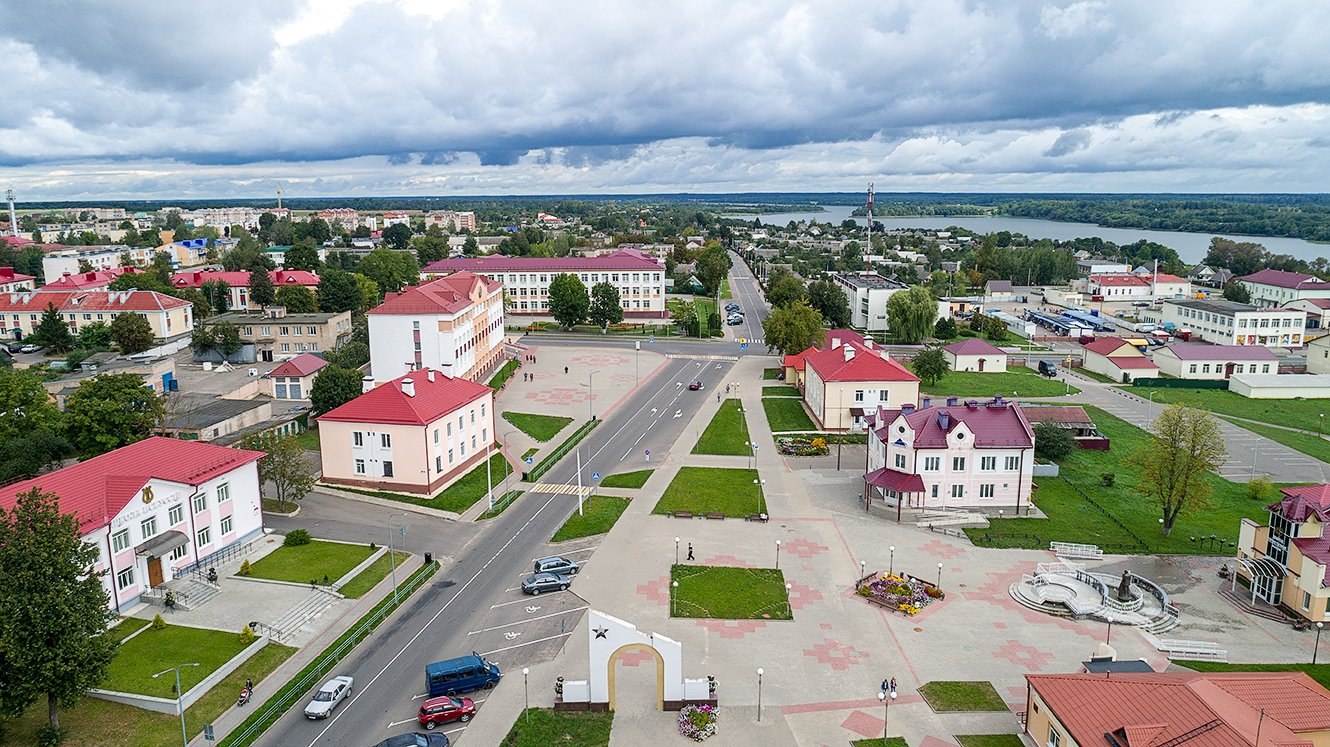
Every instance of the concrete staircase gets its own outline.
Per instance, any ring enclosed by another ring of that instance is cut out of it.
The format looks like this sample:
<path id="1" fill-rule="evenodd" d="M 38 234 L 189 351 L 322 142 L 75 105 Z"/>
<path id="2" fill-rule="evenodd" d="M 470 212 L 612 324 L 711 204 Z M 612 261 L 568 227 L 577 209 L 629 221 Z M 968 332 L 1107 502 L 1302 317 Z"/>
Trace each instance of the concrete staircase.
<path id="1" fill-rule="evenodd" d="M 1291 624 L 1291 620 L 1277 609 L 1263 603 L 1252 605 L 1249 595 L 1237 593 L 1230 589 L 1229 584 L 1221 584 L 1217 594 L 1245 613 L 1254 616 L 1284 624 Z"/>
<path id="2" fill-rule="evenodd" d="M 337 601 L 342 598 L 339 594 L 320 588 L 316 588 L 299 603 L 286 612 L 283 616 L 268 626 L 277 631 L 276 637 L 282 640 L 289 639 L 307 623 L 317 618 Z"/>

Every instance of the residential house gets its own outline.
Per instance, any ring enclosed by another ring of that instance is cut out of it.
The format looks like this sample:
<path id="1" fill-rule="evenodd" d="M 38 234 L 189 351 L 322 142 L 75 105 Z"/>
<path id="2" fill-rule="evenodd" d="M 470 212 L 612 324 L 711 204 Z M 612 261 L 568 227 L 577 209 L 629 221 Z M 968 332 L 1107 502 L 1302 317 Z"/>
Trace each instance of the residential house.
<path id="1" fill-rule="evenodd" d="M 302 353 L 332 350 L 350 338 L 352 327 L 350 311 L 334 313 L 318 312 L 289 314 L 284 307 L 272 306 L 261 312 L 231 312 L 211 316 L 202 323 L 209 328 L 221 323 L 229 323 L 238 327 L 241 338 L 254 342 L 256 359 L 267 362 L 290 359 Z"/>
<path id="2" fill-rule="evenodd" d="M 465 270 L 385 295 L 383 303 L 367 312 L 371 355 L 371 373 L 379 380 L 393 379 L 411 371 L 430 368 L 473 381 L 478 380 L 504 359 L 504 310 L 503 287 L 498 281 Z"/>
<path id="3" fill-rule="evenodd" d="M 782 360 L 782 378 L 786 383 L 796 385 L 802 391 L 805 386 L 806 362 L 806 356 L 821 349 L 830 349 L 848 342 L 853 342 L 863 345 L 869 341 L 864 336 L 852 330 L 839 329 L 826 331 L 821 347 L 812 346 L 798 353 L 785 355 Z"/>
<path id="4" fill-rule="evenodd" d="M 1109 378 L 1116 382 L 1128 382 L 1139 376 L 1151 377 L 1157 375 L 1158 366 L 1143 354 L 1139 348 L 1122 339 L 1114 337 L 1100 337 L 1083 346 L 1083 368 Z"/>
<path id="5" fill-rule="evenodd" d="M 36 488 L 58 495 L 61 513 L 75 515 L 84 541 L 98 550 L 93 568 L 109 597 L 112 610 L 120 615 L 139 603 L 143 595 L 195 567 L 206 567 L 213 556 L 260 536 L 263 525 L 257 463 L 264 453 L 162 437 L 152 437 L 40 476 L 0 488 L 0 508 L 13 509 L 18 495 Z"/>
<path id="6" fill-rule="evenodd" d="M 26 291 L 34 290 L 35 278 L 32 276 L 16 272 L 13 267 L 0 267 L 0 293 L 8 293 Z"/>
<path id="7" fill-rule="evenodd" d="M 1236 593 L 1237 576 L 1241 576 L 1247 587 L 1241 595 L 1250 595 L 1251 604 L 1261 602 L 1290 611 L 1310 621 L 1330 621 L 1330 531 L 1330 485 L 1321 484 L 1280 488 L 1282 498 L 1267 506 L 1268 520 L 1264 525 L 1250 519 L 1242 518 L 1238 541 L 1237 570 L 1230 591 Z"/>
<path id="8" fill-rule="evenodd" d="M 77 291 L 104 290 L 108 288 L 110 284 L 123 275 L 128 274 L 136 274 L 141 271 L 132 267 L 115 267 L 106 269 L 72 273 L 66 272 L 60 275 L 40 288 L 41 291 Z M 47 274 L 48 278 L 54 277 Z"/>
<path id="9" fill-rule="evenodd" d="M 1051 747 L 1260 747 L 1272 747 L 1319 747 L 1330 742 L 1330 693 L 1304 672 L 1129 672 L 1116 669 L 1109 673 L 1027 674 L 1027 701 L 1023 716 L 1024 730 L 1030 744 Z"/>
<path id="10" fill-rule="evenodd" d="M 159 247 L 143 247 L 127 248 L 126 252 L 135 263 L 145 266 L 151 264 L 156 254 L 161 253 L 166 254 L 170 261 L 173 268 L 178 270 L 205 264 L 208 260 L 208 239 L 186 239 L 188 240 L 172 241 Z"/>
<path id="11" fill-rule="evenodd" d="M 850 323 L 852 327 L 870 332 L 882 332 L 888 330 L 888 324 L 886 307 L 889 297 L 910 287 L 906 284 L 873 272 L 864 273 L 838 273 L 831 275 L 831 280 L 844 291 L 848 299 L 851 316 Z"/>
<path id="12" fill-rule="evenodd" d="M 135 313 L 147 319 L 157 339 L 168 342 L 190 335 L 194 327 L 192 303 L 153 291 L 52 291 L 38 290 L 0 295 L 0 338 L 21 339 L 31 334 L 39 323 L 43 312 L 53 305 L 76 335 L 81 325 L 98 322 L 109 325 L 120 313 Z"/>
<path id="13" fill-rule="evenodd" d="M 1162 324 L 1171 324 L 1179 330 L 1191 330 L 1193 338 L 1198 337 L 1207 342 L 1223 345 L 1261 345 L 1271 347 L 1299 348 L 1304 344 L 1303 334 L 1306 326 L 1307 311 L 1267 307 L 1263 308 L 1222 299 L 1166 300 L 1159 311 Z"/>
<path id="14" fill-rule="evenodd" d="M 1238 282 L 1247 289 L 1251 297 L 1251 303 L 1259 308 L 1284 307 L 1296 300 L 1315 298 L 1330 298 L 1330 283 L 1314 275 L 1270 269 L 1264 269 L 1257 272 L 1238 278 Z"/>
<path id="15" fill-rule="evenodd" d="M 266 248 L 265 252 L 267 256 L 276 266 L 285 268 L 285 257 L 287 253 L 293 247 L 290 245 L 276 245 Z M 326 247 L 319 245 L 316 249 L 316 255 L 321 262 L 326 262 L 328 251 Z"/>
<path id="16" fill-rule="evenodd" d="M 1166 345 L 1153 351 L 1152 359 L 1162 373 L 1177 378 L 1211 380 L 1227 379 L 1235 374 L 1254 373 L 1278 373 L 1279 357 L 1268 348 L 1260 346 L 1240 345 L 1183 344 Z"/>
<path id="17" fill-rule="evenodd" d="M 267 394 L 275 399 L 284 400 L 307 400 L 315 378 L 320 370 L 329 365 L 327 361 L 316 355 L 306 352 L 286 361 L 269 371 L 265 378 L 268 384 Z"/>
<path id="18" fill-rule="evenodd" d="M 438 226 L 449 233 L 466 232 L 475 232 L 477 228 L 476 214 L 472 211 L 434 211 L 424 217 L 425 227 Z"/>
<path id="19" fill-rule="evenodd" d="M 433 495 L 485 461 L 494 439 L 493 391 L 488 387 L 460 378 L 453 378 L 431 369 L 413 372 L 375 387 L 368 379 L 364 394 L 318 417 L 324 483 Z"/>
<path id="20" fill-rule="evenodd" d="M 838 431 L 857 430 L 863 426 L 865 414 L 879 407 L 895 407 L 905 403 L 916 403 L 919 395 L 919 378 L 903 366 L 890 358 L 888 351 L 874 347 L 870 339 L 861 343 L 832 337 L 827 348 L 809 353 L 805 356 L 805 385 L 803 389 L 803 400 L 820 430 Z"/>
<path id="21" fill-rule="evenodd" d="M 986 302 L 993 303 L 1011 302 L 1015 300 L 1015 296 L 1012 281 L 994 279 L 989 280 L 985 283 L 984 296 Z"/>
<path id="22" fill-rule="evenodd" d="M 869 506 L 875 498 L 897 508 L 898 516 L 902 505 L 917 509 L 939 507 L 997 510 L 1010 508 L 1017 515 L 1022 506 L 1029 507 L 1034 463 L 1034 432 L 1021 407 L 998 396 L 987 402 L 971 401 L 961 403 L 957 397 L 948 398 L 945 406 L 932 406 L 932 398 L 925 396 L 918 408 L 908 402 L 896 409 L 878 408 L 867 416 L 869 432 L 865 496 Z"/>
<path id="23" fill-rule="evenodd" d="M 424 278 L 464 271 L 486 276 L 501 283 L 508 299 L 507 314 L 549 314 L 548 292 L 549 284 L 559 273 L 576 275 L 588 289 L 600 282 L 609 282 L 619 290 L 624 317 L 666 317 L 664 265 L 633 250 L 621 250 L 610 254 L 594 257 L 512 257 L 501 255 L 450 258 L 433 263 L 421 270 Z"/>
<path id="24" fill-rule="evenodd" d="M 1325 298 L 1305 298 L 1290 302 L 1283 307 L 1292 310 L 1303 311 L 1307 313 L 1306 330 L 1315 330 L 1330 329 L 1330 297 Z"/>
<path id="25" fill-rule="evenodd" d="M 1234 274 L 1224 268 L 1216 268 L 1203 264 L 1199 264 L 1189 269 L 1187 278 L 1193 285 L 1200 285 L 1212 288 L 1221 288 L 1234 278 Z"/>
<path id="26" fill-rule="evenodd" d="M 126 248 L 121 245 L 111 247 L 73 247 L 54 250 L 46 253 L 42 258 L 43 276 L 48 279 L 61 277 L 66 274 L 75 275 L 85 271 L 84 267 L 91 271 L 118 269 L 122 266 L 121 260 Z"/>
<path id="27" fill-rule="evenodd" d="M 224 271 L 209 270 L 175 273 L 171 279 L 172 287 L 200 289 L 205 283 L 225 282 L 229 287 L 230 311 L 249 311 L 258 305 L 251 305 L 249 297 L 250 271 Z M 312 292 L 316 292 L 320 280 L 316 274 L 301 270 L 273 270 L 268 273 L 275 290 L 290 285 L 304 286 Z"/>
<path id="28" fill-rule="evenodd" d="M 1007 371 L 1007 354 L 992 343 L 978 338 L 966 338 L 941 348 L 952 371 L 964 371 L 998 373 Z"/>

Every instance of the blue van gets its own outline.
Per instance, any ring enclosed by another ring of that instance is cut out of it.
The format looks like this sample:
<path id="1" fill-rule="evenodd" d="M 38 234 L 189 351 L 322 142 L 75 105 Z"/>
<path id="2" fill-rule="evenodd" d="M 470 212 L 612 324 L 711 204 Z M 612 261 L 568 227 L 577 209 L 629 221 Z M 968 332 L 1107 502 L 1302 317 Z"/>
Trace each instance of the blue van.
<path id="1" fill-rule="evenodd" d="M 459 657 L 430 664 L 425 669 L 427 697 L 457 694 L 483 688 L 490 689 L 501 679 L 501 673 L 497 664 L 486 660 L 473 650 L 472 655 Z"/>

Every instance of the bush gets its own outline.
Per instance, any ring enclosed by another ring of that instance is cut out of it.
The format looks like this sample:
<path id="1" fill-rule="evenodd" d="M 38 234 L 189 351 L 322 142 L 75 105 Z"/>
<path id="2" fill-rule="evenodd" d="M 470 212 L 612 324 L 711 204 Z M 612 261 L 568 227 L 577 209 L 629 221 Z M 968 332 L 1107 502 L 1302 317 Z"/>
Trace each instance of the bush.
<path id="1" fill-rule="evenodd" d="M 1258 476 L 1248 482 L 1246 488 L 1248 496 L 1251 500 L 1258 501 L 1269 500 L 1274 491 L 1273 486 L 1268 477 L 1262 476 Z"/>
<path id="2" fill-rule="evenodd" d="M 286 535 L 283 542 L 283 546 L 293 547 L 297 546 L 306 545 L 311 542 L 311 538 L 309 532 L 303 529 L 297 529 L 290 532 Z"/>
<path id="3" fill-rule="evenodd" d="M 1074 437 L 1069 430 L 1048 422 L 1043 422 L 1034 426 L 1035 442 L 1035 453 L 1037 457 L 1058 461 L 1064 459 L 1070 455 L 1076 447 Z"/>
<path id="4" fill-rule="evenodd" d="M 159 631 L 166 628 L 167 624 L 160 614 L 156 614 L 151 622 L 151 628 L 154 630 Z"/>
<path id="5" fill-rule="evenodd" d="M 247 646 L 254 642 L 258 637 L 255 633 L 249 626 L 244 626 L 240 632 L 239 637 L 242 643 Z"/>
<path id="6" fill-rule="evenodd" d="M 1100 481 L 1104 487 L 1114 487 L 1116 475 L 1110 472 L 1101 474 Z"/>
<path id="7" fill-rule="evenodd" d="M 38 731 L 37 740 L 38 747 L 54 747 L 64 742 L 67 732 L 66 728 L 54 729 L 48 725 L 43 727 Z"/>
<path id="8" fill-rule="evenodd" d="M 252 571 L 251 565 L 249 560 L 245 559 L 237 573 L 237 575 L 247 577 L 251 575 Z"/>

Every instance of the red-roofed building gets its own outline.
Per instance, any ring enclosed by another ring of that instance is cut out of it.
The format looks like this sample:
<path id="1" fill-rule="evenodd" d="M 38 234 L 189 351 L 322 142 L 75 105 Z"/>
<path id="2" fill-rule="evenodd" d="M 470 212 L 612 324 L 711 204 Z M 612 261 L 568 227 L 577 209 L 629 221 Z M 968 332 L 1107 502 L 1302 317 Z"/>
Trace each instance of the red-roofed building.
<path id="1" fill-rule="evenodd" d="M 864 414 L 878 408 L 918 402 L 920 379 L 900 364 L 891 359 L 887 351 L 874 347 L 871 341 L 861 343 L 829 332 L 827 348 L 805 354 L 805 382 L 803 390 L 803 400 L 821 430 L 841 431 L 862 428 Z"/>
<path id="2" fill-rule="evenodd" d="M 461 378 L 451 377 L 427 368 L 375 386 L 367 379 L 368 392 L 318 417 L 324 482 L 328 483 L 431 495 L 453 483 L 475 465 L 483 463 L 494 438 L 493 415 L 493 392 L 489 387 Z"/>
<path id="3" fill-rule="evenodd" d="M 1263 308 L 1274 307 L 1287 307 L 1292 301 L 1315 298 L 1330 298 L 1330 283 L 1322 280 L 1314 275 L 1270 269 L 1264 269 L 1257 272 L 1238 278 L 1238 282 L 1248 290 L 1252 305 Z"/>
<path id="4" fill-rule="evenodd" d="M 504 359 L 504 307 L 503 288 L 499 282 L 465 270 L 385 295 L 383 303 L 368 312 L 372 375 L 379 381 L 395 378 L 411 371 L 432 368 L 454 376 L 476 381 L 480 379 Z"/>
<path id="5" fill-rule="evenodd" d="M 121 313 L 134 313 L 147 318 L 157 339 L 169 341 L 191 334 L 194 326 L 192 303 L 153 291 L 48 291 L 44 290 L 0 294 L 0 338 L 21 339 L 31 334 L 49 304 L 54 306 L 76 335 L 81 325 L 98 322 L 109 324 Z"/>
<path id="6" fill-rule="evenodd" d="M 302 353 L 276 366 L 267 375 L 270 396 L 276 399 L 307 400 L 315 378 L 320 370 L 329 365 L 327 361 L 320 357 L 311 353 Z"/>
<path id="7" fill-rule="evenodd" d="M 139 269 L 131 267 L 118 267 L 77 273 L 62 273 L 61 277 L 43 286 L 40 290 L 44 292 L 51 291 L 73 291 L 104 290 L 114 281 L 122 275 L 138 273 Z"/>
<path id="8" fill-rule="evenodd" d="M 174 274 L 171 280 L 172 286 L 178 288 L 200 288 L 206 282 L 226 282 L 230 290 L 230 311 L 246 311 L 251 309 L 249 297 L 250 271 L 221 271 L 207 270 L 181 272 Z M 314 273 L 302 270 L 273 270 L 268 273 L 275 289 L 290 285 L 298 285 L 308 288 L 311 292 L 315 292 L 319 283 L 319 277 Z"/>
<path id="9" fill-rule="evenodd" d="M 61 512 L 76 516 L 85 541 L 98 548 L 97 571 L 106 571 L 101 580 L 117 613 L 135 605 L 147 590 L 159 587 L 191 568 L 207 565 L 211 556 L 260 535 L 262 523 L 257 463 L 264 453 L 162 437 L 152 437 L 33 479 L 0 487 L 0 508 L 13 509 L 18 495 L 36 488 L 59 495 Z"/>
<path id="10" fill-rule="evenodd" d="M 1083 346 L 1083 365 L 1086 369 L 1107 377 L 1116 382 L 1129 382 L 1138 376 L 1149 377 L 1157 375 L 1158 368 L 1137 346 L 1115 337 L 1099 337 Z"/>
<path id="11" fill-rule="evenodd" d="M 966 338 L 944 347 L 943 352 L 952 371 L 992 372 L 1007 372 L 1007 354 L 990 342 L 977 338 Z"/>
<path id="12" fill-rule="evenodd" d="M 1270 516 L 1265 526 L 1250 519 L 1242 519 L 1238 541 L 1238 574 L 1248 581 L 1252 603 L 1262 602 L 1291 610 L 1311 621 L 1330 621 L 1330 530 L 1330 483 L 1282 488 L 1283 499 L 1266 506 Z"/>
<path id="13" fill-rule="evenodd" d="M 919 407 L 909 402 L 895 408 L 877 407 L 866 416 L 869 433 L 865 497 L 869 503 L 876 498 L 900 511 L 901 506 L 1015 510 L 1029 505 L 1032 484 L 1035 435 L 1020 406 L 997 397 L 988 402 L 948 398 L 945 405 L 933 406 L 931 397 L 924 396 Z"/>
<path id="14" fill-rule="evenodd" d="M 625 317 L 665 317 L 664 266 L 636 251 L 623 250 L 595 257 L 513 257 L 502 255 L 451 258 L 434 262 L 421 270 L 425 277 L 468 271 L 486 276 L 501 283 L 509 296 L 508 314 L 548 314 L 548 286 L 557 274 L 573 274 L 589 289 L 599 282 L 609 282 L 618 289 Z"/>
<path id="15" fill-rule="evenodd" d="M 1330 692 L 1302 672 L 1142 673 L 1110 673 L 1026 675 L 1028 689 L 1024 731 L 1035 744 L 1050 747 L 1296 747 L 1313 747 L 1330 741 Z"/>
<path id="16" fill-rule="evenodd" d="M 1116 301 L 1179 298 L 1190 295 L 1192 286 L 1188 280 L 1171 274 L 1138 271 L 1134 273 L 1111 273 L 1090 275 L 1084 282 L 1085 286 L 1082 290 L 1090 294 L 1093 300 Z"/>
<path id="17" fill-rule="evenodd" d="M 30 291 L 34 289 L 35 282 L 35 278 L 32 276 L 16 272 L 13 267 L 0 267 L 0 293 L 7 293 L 21 291 Z"/>

